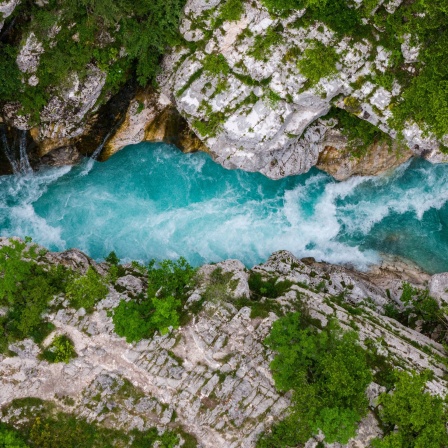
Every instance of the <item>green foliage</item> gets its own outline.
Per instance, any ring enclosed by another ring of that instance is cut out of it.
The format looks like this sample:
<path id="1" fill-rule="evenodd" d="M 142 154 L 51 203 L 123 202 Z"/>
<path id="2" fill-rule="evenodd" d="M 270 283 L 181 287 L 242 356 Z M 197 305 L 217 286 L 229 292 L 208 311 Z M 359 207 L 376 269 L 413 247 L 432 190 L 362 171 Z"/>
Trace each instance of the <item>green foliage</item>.
<path id="1" fill-rule="evenodd" d="M 128 302 L 122 300 L 114 311 L 113 320 L 116 333 L 121 336 L 126 337 L 127 342 L 135 342 L 150 337 L 157 331 L 164 335 L 171 327 L 178 328 L 182 315 L 181 308 L 187 298 L 187 289 L 191 284 L 197 272 L 183 257 L 176 261 L 164 260 L 157 265 L 155 259 L 148 264 L 148 288 L 146 297 L 138 296 L 136 300 Z"/>
<path id="2" fill-rule="evenodd" d="M 22 77 L 15 62 L 16 48 L 0 43 L 0 74 L 3 81 L 0 87 L 0 103 L 11 99 L 18 100 L 23 107 L 23 112 L 31 114 L 34 121 L 39 122 L 39 111 L 48 103 L 50 90 L 57 86 L 66 86 L 71 74 L 76 72 L 81 80 L 87 75 L 88 63 L 94 63 L 107 73 L 106 89 L 113 93 L 131 77 L 135 75 L 142 86 L 154 81 L 159 69 L 160 58 L 168 48 L 180 43 L 179 22 L 185 0 L 92 0 L 51 0 L 41 7 L 33 3 L 27 4 L 21 14 L 32 19 L 18 20 L 15 27 L 23 27 L 13 31 L 18 37 L 14 43 L 19 46 L 20 34 L 24 39 L 32 31 L 42 43 L 45 51 L 40 57 L 37 73 L 39 84 L 34 87 L 20 82 Z M 60 27 L 56 35 L 53 31 L 56 24 Z"/>
<path id="3" fill-rule="evenodd" d="M 226 118 L 224 112 L 218 112 L 214 113 L 207 114 L 207 121 L 193 120 L 193 127 L 195 127 L 202 136 L 206 136 L 213 137 L 221 130 L 222 124 Z"/>
<path id="4" fill-rule="evenodd" d="M 109 253 L 109 254 L 105 259 L 106 262 L 113 265 L 117 266 L 119 264 L 120 260 L 114 251 L 113 251 Z"/>
<path id="5" fill-rule="evenodd" d="M 20 437 L 16 431 L 9 429 L 4 425 L 0 422 L 0 448 L 29 448 L 25 443 Z"/>
<path id="6" fill-rule="evenodd" d="M 338 126 L 343 134 L 347 137 L 348 143 L 348 147 L 351 153 L 354 157 L 361 157 L 365 155 L 369 147 L 375 143 L 386 143 L 392 146 L 392 141 L 390 137 L 378 128 L 367 121 L 359 118 L 343 109 L 333 108 L 330 113 L 325 117 L 330 118 L 335 118 L 338 122 Z M 354 103 L 348 101 L 348 107 L 355 107 Z"/>
<path id="7" fill-rule="evenodd" d="M 310 327 L 306 329 L 300 313 L 291 313 L 273 323 L 271 333 L 266 340 L 266 345 L 277 353 L 271 365 L 276 387 L 283 391 L 293 390 L 293 404 L 290 414 L 285 420 L 274 426 L 272 433 L 263 437 L 257 445 L 261 447 L 280 447 L 295 446 L 306 441 L 311 436 L 317 433 L 319 429 L 323 431 L 328 443 L 338 442 L 345 443 L 355 434 L 357 424 L 366 413 L 368 404 L 365 391 L 372 378 L 367 362 L 365 351 L 359 346 L 357 335 L 354 331 L 344 332 L 332 321 L 320 332 Z"/>
<path id="8" fill-rule="evenodd" d="M 277 28 L 270 27 L 267 30 L 265 35 L 256 34 L 255 39 L 254 45 L 248 54 L 252 56 L 258 60 L 267 61 L 269 56 L 271 52 L 271 47 L 278 44 L 282 41 L 280 33 L 282 29 L 277 27 Z"/>
<path id="9" fill-rule="evenodd" d="M 160 299 L 155 297 L 151 299 L 154 311 L 151 317 L 151 323 L 162 335 L 167 333 L 169 331 L 169 327 L 178 327 L 179 323 L 179 309 L 182 304 L 180 300 L 170 296 Z"/>
<path id="10" fill-rule="evenodd" d="M 169 260 L 163 260 L 157 265 L 155 260 L 150 261 L 148 268 L 148 290 L 147 292 L 148 298 L 157 297 L 164 297 L 173 296 L 182 300 L 186 298 L 187 289 L 191 284 L 195 276 L 197 270 L 188 263 L 184 257 L 180 257 L 177 261 Z"/>
<path id="11" fill-rule="evenodd" d="M 295 26 L 302 27 L 310 26 L 318 22 L 322 22 L 335 31 L 340 38 L 349 37 L 353 42 L 366 38 L 375 45 L 380 45 L 391 52 L 390 64 L 386 73 L 377 73 L 372 81 L 390 91 L 395 79 L 404 89 L 399 101 L 392 105 L 393 117 L 391 124 L 399 130 L 403 129 L 405 122 L 409 120 L 417 122 L 422 128 L 433 133 L 440 138 L 448 132 L 448 30 L 446 25 L 448 21 L 448 13 L 445 0 L 426 1 L 422 0 L 403 2 L 392 14 L 376 0 L 364 1 L 359 8 L 354 2 L 343 0 L 261 0 L 273 15 L 287 16 L 294 10 L 306 8 L 306 13 L 297 21 Z M 416 71 L 411 74 L 407 69 L 401 50 L 401 45 L 406 35 L 411 36 L 411 44 L 420 47 L 419 60 L 415 65 Z M 316 79 L 320 69 L 320 64 L 327 67 L 326 72 L 330 74 L 331 65 L 323 58 L 311 60 L 310 70 Z M 367 19 L 368 24 L 363 24 L 362 19 Z"/>
<path id="12" fill-rule="evenodd" d="M 333 47 L 316 40 L 313 42 L 313 46 L 308 48 L 304 51 L 303 56 L 297 63 L 297 65 L 301 73 L 310 81 L 311 85 L 317 84 L 321 78 L 327 77 L 337 72 L 336 64 L 340 58 Z"/>
<path id="13" fill-rule="evenodd" d="M 441 325 L 446 330 L 438 332 L 442 341 L 448 329 L 448 318 L 445 313 L 444 309 L 440 307 L 437 301 L 429 295 L 429 290 L 416 288 L 405 281 L 402 286 L 402 294 L 400 300 L 404 304 L 404 309 L 400 310 L 394 305 L 390 304 L 385 307 L 385 314 L 397 320 L 404 325 L 412 328 L 416 328 L 417 322 L 421 325 L 420 332 L 428 336 L 432 335 L 435 329 Z"/>
<path id="14" fill-rule="evenodd" d="M 102 277 L 97 273 L 93 267 L 89 267 L 85 275 L 78 277 L 73 277 L 67 286 L 66 291 L 68 299 L 69 298 L 71 306 L 77 309 L 82 308 L 89 312 L 93 311 L 93 308 L 97 302 L 105 298 L 108 292 L 108 289 Z"/>
<path id="15" fill-rule="evenodd" d="M 226 59 L 222 54 L 215 54 L 213 53 L 206 56 L 203 62 L 203 66 L 204 70 L 212 74 L 217 75 L 228 75 L 230 71 L 230 68 Z"/>
<path id="16" fill-rule="evenodd" d="M 238 280 L 232 280 L 233 274 L 232 272 L 223 272 L 222 267 L 218 267 L 211 272 L 207 284 L 206 289 L 202 296 L 205 302 L 220 303 L 227 301 L 232 300 L 232 292 L 238 284 Z"/>
<path id="17" fill-rule="evenodd" d="M 386 434 L 384 438 L 373 441 L 372 446 L 376 448 L 439 448 L 448 446 L 448 435 L 446 425 L 448 418 L 447 403 L 442 398 L 432 395 L 425 390 L 425 384 L 430 378 L 427 372 L 419 375 L 414 373 L 410 375 L 405 372 L 398 372 L 396 386 L 393 394 L 387 393 L 381 394 L 379 398 L 380 410 L 380 415 Z"/>
<path id="18" fill-rule="evenodd" d="M 64 335 L 56 336 L 49 347 L 42 352 L 41 358 L 51 363 L 58 363 L 60 362 L 67 363 L 73 358 L 77 357 L 73 342 L 70 338 Z"/>
<path id="19" fill-rule="evenodd" d="M 36 399 L 25 399 L 23 400 L 14 400 L 10 406 L 14 409 L 20 409 L 20 419 L 13 423 L 18 429 L 14 431 L 0 424 L 0 447 L 15 448 L 114 448 L 119 447 L 142 448 L 157 446 L 161 448 L 174 448 L 179 442 L 179 433 L 183 434 L 183 431 L 169 430 L 159 435 L 157 428 L 151 428 L 145 431 L 134 429 L 127 433 L 123 430 L 111 429 L 88 422 L 84 419 L 70 414 L 57 411 L 52 403 Z M 191 447 L 195 446 L 193 437 L 188 434 Z M 11 444 L 2 445 L 3 438 L 8 441 L 12 440 Z M 28 444 L 22 443 L 21 439 L 26 440 Z"/>
<path id="20" fill-rule="evenodd" d="M 276 106 L 278 102 L 282 100 L 282 97 L 278 94 L 272 90 L 269 90 L 268 95 L 267 93 L 267 98 L 271 106 L 274 107 Z"/>
<path id="21" fill-rule="evenodd" d="M 0 317 L 0 352 L 6 351 L 9 344 L 18 340 L 31 337 L 38 343 L 51 331 L 52 326 L 45 322 L 41 317 L 54 295 L 65 290 L 68 275 L 67 270 L 60 266 L 56 267 L 49 267 L 37 263 L 39 255 L 36 246 L 29 246 L 24 242 L 10 239 L 10 244 L 0 247 L 0 305 L 7 308 L 6 314 Z"/>
<path id="22" fill-rule="evenodd" d="M 150 320 L 151 315 L 154 311 L 152 306 L 152 302 L 146 300 L 141 302 L 132 301 L 128 302 L 122 300 L 114 310 L 113 321 L 116 333 L 120 336 L 126 337 L 127 342 L 134 342 L 152 336 L 155 330 Z"/>
<path id="23" fill-rule="evenodd" d="M 244 4 L 243 0 L 227 0 L 220 8 L 219 15 L 219 19 L 226 21 L 236 21 L 240 19 L 244 11 Z"/>
<path id="24" fill-rule="evenodd" d="M 0 78 L 2 81 L 0 84 L 0 101 L 10 101 L 16 99 L 16 94 L 21 87 L 21 74 L 16 63 L 17 52 L 12 46 L 6 46 L 2 48 L 0 45 L 0 55 L 2 59 L 0 62 Z"/>
<path id="25" fill-rule="evenodd" d="M 200 78 L 203 72 L 203 67 L 192 74 L 188 80 L 182 87 L 183 88 L 180 89 L 176 92 L 176 96 L 181 96 L 194 82 L 195 81 Z"/>
<path id="26" fill-rule="evenodd" d="M 269 278 L 265 280 L 261 274 L 257 272 L 251 271 L 248 282 L 251 293 L 253 298 L 258 299 L 263 297 L 272 298 L 276 298 L 281 296 L 290 289 L 293 283 L 287 280 L 282 281 L 278 281 L 276 277 Z"/>

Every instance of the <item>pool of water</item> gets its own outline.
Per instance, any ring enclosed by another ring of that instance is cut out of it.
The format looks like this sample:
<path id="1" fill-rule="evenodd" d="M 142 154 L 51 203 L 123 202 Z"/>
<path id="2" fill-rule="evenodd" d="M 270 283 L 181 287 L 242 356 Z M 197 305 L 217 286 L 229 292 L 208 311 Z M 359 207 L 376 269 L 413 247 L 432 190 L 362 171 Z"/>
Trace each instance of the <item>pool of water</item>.
<path id="1" fill-rule="evenodd" d="M 315 168 L 306 174 L 277 181 L 270 180 L 260 174 L 226 170 L 212 161 L 208 155 L 201 153 L 185 155 L 170 145 L 144 143 L 126 148 L 102 164 L 87 159 L 77 167 L 47 168 L 33 174 L 0 177 L 0 235 L 5 236 L 30 236 L 37 242 L 55 251 L 76 247 L 99 260 L 113 250 L 124 260 L 141 260 L 185 257 L 194 265 L 237 257 L 249 267 L 264 260 L 275 250 L 286 249 L 301 257 L 308 256 L 334 263 L 349 263 L 361 269 L 379 260 L 379 253 L 397 254 L 411 259 L 430 273 L 448 271 L 448 165 L 433 165 L 421 160 L 415 160 L 386 175 L 375 177 L 356 177 L 340 183 Z"/>

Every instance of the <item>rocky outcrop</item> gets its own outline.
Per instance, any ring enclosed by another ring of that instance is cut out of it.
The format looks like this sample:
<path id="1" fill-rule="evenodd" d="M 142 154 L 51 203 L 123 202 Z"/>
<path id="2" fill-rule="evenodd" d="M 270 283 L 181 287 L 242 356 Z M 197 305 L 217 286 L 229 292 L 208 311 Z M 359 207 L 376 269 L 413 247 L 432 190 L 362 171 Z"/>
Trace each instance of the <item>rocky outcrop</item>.
<path id="1" fill-rule="evenodd" d="M 31 396 L 54 402 L 60 408 L 104 425 L 128 430 L 132 428 L 145 429 L 156 425 L 159 429 L 181 427 L 195 436 L 202 447 L 253 447 L 259 435 L 284 415 L 289 404 L 289 395 L 278 394 L 268 365 L 274 354 L 262 344 L 277 316 L 272 312 L 265 318 L 251 318 L 249 278 L 249 271 L 236 259 L 204 266 L 200 270 L 200 282 L 190 294 L 189 303 L 200 300 L 215 269 L 231 274 L 227 295 L 210 299 L 190 323 L 165 335 L 130 344 L 115 334 L 110 312 L 123 298 L 127 300 L 144 291 L 146 280 L 129 264 L 114 285 L 110 284 L 108 296 L 98 303 L 93 314 L 70 308 L 64 297 L 54 298 L 61 303 L 59 310 L 49 314 L 48 319 L 56 328 L 42 344 L 47 347 L 56 335 L 65 334 L 73 340 L 78 357 L 65 364 L 50 364 L 37 358 L 41 349 L 31 339 L 10 346 L 14 357 L 0 356 L 0 405 L 4 410 L 3 421 L 14 421 L 21 413 L 16 409 L 8 410 L 8 405 L 13 399 Z M 384 315 L 384 305 L 399 302 L 402 280 L 411 281 L 419 287 L 440 284 L 439 277 L 420 276 L 416 268 L 407 272 L 404 264 L 388 262 L 370 273 L 361 273 L 348 268 L 316 262 L 312 259 L 299 260 L 284 250 L 272 255 L 266 263 L 252 269 L 266 278 L 290 281 L 290 288 L 274 301 L 285 311 L 300 308 L 325 326 L 329 319 L 336 316 L 343 328 L 357 328 L 362 343 L 375 347 L 393 364 L 409 370 L 431 369 L 435 374 L 428 386 L 433 393 L 443 395 L 447 393 L 445 350 L 442 345 Z M 109 266 L 105 263 L 98 264 L 76 249 L 61 253 L 47 253 L 40 261 L 52 264 L 62 264 L 83 273 L 91 266 L 106 277 Z M 369 413 L 359 426 L 356 438 L 350 441 L 347 447 L 367 447 L 371 439 L 382 434 L 374 413 Z M 373 410 L 376 405 L 376 397 L 385 389 L 373 382 L 367 392 Z M 247 306 L 240 306 L 238 299 L 246 299 Z M 307 446 L 316 446 L 317 440 L 311 439 Z"/>
<path id="2" fill-rule="evenodd" d="M 385 72 L 390 55 L 383 47 L 376 47 L 366 40 L 355 43 L 345 38 L 341 39 L 321 22 L 302 27 L 294 25 L 304 11 L 300 11 L 286 18 L 273 18 L 258 1 L 246 3 L 244 12 L 238 21 L 223 23 L 221 27 L 214 29 L 212 24 L 218 20 L 221 2 L 217 0 L 212 2 L 192 0 L 187 3 L 181 30 L 186 40 L 194 43 L 192 52 L 186 46 L 166 58 L 161 82 L 162 88 L 203 141 L 216 161 L 229 168 L 239 168 L 250 171 L 260 171 L 272 179 L 304 172 L 318 163 L 320 152 L 322 166 L 328 166 L 322 161 L 332 157 L 325 150 L 333 122 L 318 120 L 327 114 L 332 106 L 349 109 L 356 103 L 356 116 L 370 122 L 395 138 L 397 133 L 387 124 L 392 112 L 387 108 L 401 93 L 397 84 L 389 91 L 373 82 L 356 82 L 376 69 Z M 316 42 L 334 47 L 338 55 L 337 72 L 320 80 L 315 86 L 310 87 L 310 82 L 298 69 L 297 62 Z M 416 124 L 409 124 L 403 131 L 404 141 L 414 154 L 423 155 L 430 160 L 445 161 L 447 157 L 438 151 L 438 142 L 433 138 L 425 137 Z M 346 162 L 336 172 L 341 178 L 360 172 L 376 172 L 373 163 L 385 158 L 377 144 L 370 159 L 351 164 Z M 383 171 L 386 163 L 396 165 L 405 158 L 399 156 L 397 162 L 390 156 L 381 162 L 378 171 Z M 263 46 L 261 55 L 256 53 L 256 49 L 262 39 L 273 42 Z M 407 60 L 411 65 L 416 59 L 409 56 Z M 408 55 L 408 49 L 405 45 L 402 50 Z"/>
<path id="3" fill-rule="evenodd" d="M 10 16 L 14 11 L 17 6 L 21 1 L 22 0 L 11 0 L 7 1 L 4 1 L 0 2 L 0 31 L 1 33 L 4 24 L 4 20 Z"/>
<path id="4" fill-rule="evenodd" d="M 304 9 L 283 17 L 272 16 L 259 0 L 244 3 L 244 10 L 238 20 L 228 21 L 220 17 L 224 0 L 188 0 L 180 30 L 187 44 L 178 46 L 164 59 L 158 82 L 160 87 L 158 93 L 135 90 L 126 103 L 106 103 L 112 94 L 107 87 L 105 69 L 89 63 L 85 78 L 73 72 L 63 86 L 53 86 L 50 101 L 42 112 L 39 124 L 35 126 L 30 118 L 21 114 L 21 104 L 9 103 L 3 106 L 3 121 L 20 129 L 30 129 L 41 157 L 53 151 L 58 151 L 43 162 L 63 163 L 63 154 L 67 154 L 66 163 L 73 163 L 78 159 L 71 156 L 74 146 L 81 154 L 91 154 L 102 144 L 104 148 L 102 159 L 106 158 L 125 146 L 143 141 L 162 141 L 174 144 L 187 152 L 199 150 L 210 152 L 215 161 L 226 167 L 260 172 L 273 179 L 305 172 L 316 165 L 341 180 L 353 175 L 374 175 L 396 166 L 411 156 L 421 156 L 433 162 L 447 162 L 448 157 L 440 148 L 440 141 L 413 123 L 405 123 L 401 133 L 403 150 L 397 151 L 379 140 L 371 146 L 363 157 L 354 157 L 336 119 L 327 117 L 331 109 L 343 109 L 377 127 L 393 139 L 400 133 L 390 125 L 393 105 L 400 101 L 402 89 L 394 80 L 387 89 L 379 79 L 386 72 L 393 55 L 378 43 L 376 37 L 355 40 L 349 37 L 341 37 L 322 22 L 301 22 Z M 21 41 L 17 64 L 23 75 L 23 82 L 35 87 L 39 82 L 36 73 L 43 47 L 34 33 L 30 32 Z M 334 70 L 318 79 L 312 79 L 301 66 L 316 45 L 334 49 Z M 415 73 L 419 50 L 411 36 L 406 35 L 401 46 L 404 67 L 408 73 Z M 0 3 L 4 18 L 11 13 L 18 0 Z M 102 123 L 111 110 L 118 117 L 106 131 Z M 401 2 L 385 2 L 385 12 L 392 15 Z M 51 32 L 51 39 L 57 39 L 59 30 L 56 25 Z M 374 34 L 383 32 L 373 23 Z M 374 19 L 365 18 L 368 24 Z"/>
<path id="5" fill-rule="evenodd" d="M 144 141 L 150 141 L 163 142 L 176 145 L 180 149 L 185 152 L 192 152 L 200 150 L 206 151 L 206 148 L 199 138 L 192 132 L 186 121 L 177 111 L 165 95 L 152 91 L 151 93 L 141 91 L 131 100 L 124 119 L 116 131 L 106 143 L 103 153 L 104 158 L 109 157 L 124 147 Z"/>
<path id="6" fill-rule="evenodd" d="M 349 148 L 343 146 L 339 149 L 333 146 L 325 146 L 324 150 L 320 152 L 316 167 L 325 171 L 338 180 L 345 180 L 354 175 L 367 176 L 376 175 L 395 168 L 406 161 L 414 155 L 409 149 L 401 148 L 392 149 L 387 143 L 375 143 L 367 149 L 363 155 L 354 157 Z"/>

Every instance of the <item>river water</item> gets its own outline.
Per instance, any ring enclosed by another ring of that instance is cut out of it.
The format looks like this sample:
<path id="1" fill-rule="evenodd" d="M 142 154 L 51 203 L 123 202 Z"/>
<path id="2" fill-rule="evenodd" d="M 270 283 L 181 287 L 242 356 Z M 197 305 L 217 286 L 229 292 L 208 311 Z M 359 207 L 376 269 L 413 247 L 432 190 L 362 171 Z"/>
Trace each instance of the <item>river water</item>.
<path id="1" fill-rule="evenodd" d="M 397 254 L 412 260 L 430 273 L 448 271 L 448 165 L 433 165 L 421 160 L 415 160 L 386 175 L 375 177 L 357 177 L 338 183 L 328 175 L 315 169 L 306 174 L 277 181 L 269 180 L 260 174 L 226 170 L 213 162 L 208 155 L 201 153 L 185 155 L 167 144 L 144 143 L 126 148 L 103 163 L 87 159 L 77 167 L 47 168 L 37 172 L 0 177 L 0 235 L 32 236 L 33 240 L 53 250 L 62 250 L 77 247 L 96 259 L 102 259 L 113 249 L 122 260 L 141 260 L 185 257 L 194 265 L 237 257 L 249 267 L 266 259 L 274 250 L 287 249 L 299 257 L 310 256 L 333 263 L 348 263 L 362 269 L 379 260 L 381 253 Z"/>

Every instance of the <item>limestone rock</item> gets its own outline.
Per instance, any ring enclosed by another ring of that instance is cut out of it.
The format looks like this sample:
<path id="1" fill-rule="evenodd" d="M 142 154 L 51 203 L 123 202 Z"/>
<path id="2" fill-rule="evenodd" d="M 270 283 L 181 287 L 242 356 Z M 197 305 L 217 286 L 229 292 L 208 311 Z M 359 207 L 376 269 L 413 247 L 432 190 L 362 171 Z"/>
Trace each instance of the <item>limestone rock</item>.
<path id="1" fill-rule="evenodd" d="M 367 149 L 366 153 L 360 157 L 353 156 L 348 148 L 341 150 L 331 146 L 326 146 L 320 154 L 316 167 L 325 171 L 333 176 L 337 180 L 345 180 L 354 175 L 367 176 L 377 175 L 395 168 L 408 160 L 414 154 L 408 149 L 391 149 L 386 143 L 376 143 Z"/>
<path id="2" fill-rule="evenodd" d="M 175 145 L 184 152 L 192 152 L 200 150 L 206 151 L 206 148 L 196 135 L 191 131 L 187 123 L 183 118 L 173 107 L 170 101 L 163 94 L 139 92 L 131 101 L 127 111 L 125 118 L 117 130 L 105 146 L 103 157 L 106 158 L 128 145 L 135 144 L 145 141 L 170 143 Z"/>
<path id="3" fill-rule="evenodd" d="M 0 32 L 2 29 L 4 24 L 4 20 L 11 15 L 16 7 L 20 4 L 21 0 L 9 0 L 4 1 L 0 1 L 0 13 L 1 17 L 0 24 Z"/>
<path id="4" fill-rule="evenodd" d="M 370 155 L 359 161 L 354 161 L 333 149 L 327 148 L 326 139 L 332 127 L 329 123 L 323 123 L 319 118 L 327 114 L 332 105 L 348 109 L 356 103 L 358 117 L 370 122 L 395 138 L 397 133 L 387 125 L 390 117 L 389 104 L 400 95 L 400 87 L 394 86 L 390 91 L 369 81 L 355 87 L 356 81 L 373 70 L 373 64 L 380 72 L 386 69 L 391 54 L 382 47 L 376 48 L 366 40 L 354 43 L 347 39 L 340 39 L 323 24 L 317 23 L 307 28 L 289 26 L 302 12 L 280 19 L 271 17 L 258 0 L 247 4 L 240 21 L 226 22 L 216 30 L 210 24 L 218 14 L 220 1 L 190 0 L 187 4 L 181 30 L 186 40 L 197 42 L 195 52 L 184 48 L 178 49 L 164 59 L 164 71 L 159 80 L 162 90 L 186 119 L 216 161 L 226 167 L 260 172 L 274 179 L 305 172 L 318 163 L 341 180 L 355 174 L 375 174 L 398 165 L 415 153 L 437 162 L 448 160 L 446 156 L 438 150 L 439 144 L 435 138 L 424 136 L 417 124 L 408 124 L 403 133 L 407 145 L 410 149 L 395 157 L 381 145 L 374 146 Z M 300 73 L 296 63 L 314 40 L 333 46 L 339 56 L 336 74 L 320 80 L 316 86 L 308 88 L 307 79 Z M 254 57 L 253 49 L 256 40 L 274 28 L 278 38 L 272 46 L 266 48 L 263 57 Z M 222 64 L 228 67 L 226 73 L 212 72 L 206 63 L 214 55 L 220 55 Z M 415 63 L 417 51 L 405 43 L 402 50 L 409 64 Z M 204 41 L 205 29 L 209 37 Z M 391 14 L 396 8 L 388 8 Z"/>
<path id="5" fill-rule="evenodd" d="M 439 302 L 440 305 L 448 305 L 448 273 L 441 273 L 433 275 L 429 281 L 429 291 L 432 297 L 436 298 Z"/>
<path id="6" fill-rule="evenodd" d="M 124 265 L 125 273 L 90 315 L 81 309 L 59 308 L 48 314 L 48 319 L 56 327 L 41 346 L 47 346 L 56 335 L 64 334 L 71 338 L 78 356 L 67 363 L 50 364 L 39 359 L 40 347 L 29 339 L 9 346 L 15 357 L 0 356 L 0 405 L 3 409 L 2 422 L 17 423 L 18 413 L 6 407 L 12 400 L 31 396 L 55 403 L 57 408 L 86 418 L 90 421 L 128 430 L 135 428 L 142 430 L 156 426 L 161 430 L 180 427 L 194 435 L 203 448 L 253 448 L 260 434 L 284 416 L 290 402 L 290 394 L 281 394 L 276 390 L 269 365 L 273 355 L 263 343 L 277 317 L 272 311 L 266 318 L 251 318 L 251 308 L 244 306 L 237 310 L 234 300 L 204 303 L 204 309 L 187 324 L 165 335 L 157 335 L 130 345 L 115 333 L 111 313 L 122 299 L 129 300 L 145 287 L 144 278 L 129 265 Z M 394 269 L 363 273 L 344 267 L 298 259 L 286 251 L 279 251 L 253 270 L 264 277 L 290 281 L 291 285 L 284 295 L 275 299 L 285 311 L 305 306 L 311 317 L 326 325 L 329 319 L 336 317 L 343 329 L 357 326 L 361 343 L 374 344 L 389 361 L 405 369 L 421 371 L 428 368 L 434 372 L 434 379 L 427 385 L 431 392 L 442 395 L 447 391 L 447 366 L 440 361 L 447 355 L 444 347 L 420 333 L 384 316 L 382 307 L 391 300 L 385 290 L 386 283 L 377 280 L 381 276 L 393 279 L 418 277 L 416 270 L 407 275 L 404 263 Z M 385 389 L 373 382 L 367 390 L 371 410 L 359 425 L 356 436 L 344 447 L 349 448 L 368 447 L 371 439 L 381 435 L 381 430 L 373 412 L 377 404 L 377 397 Z M 203 266 L 200 284 L 190 297 L 202 294 L 213 270 L 220 268 L 238 282 L 234 296 L 248 296 L 248 272 L 239 260 L 228 260 L 217 264 Z M 98 264 L 76 249 L 61 253 L 46 253 L 42 259 L 51 264 L 60 263 L 83 273 L 92 265 L 104 277 L 110 268 L 106 263 Z M 443 289 L 444 279 L 433 276 L 430 283 Z M 322 438 L 317 436 L 307 442 L 306 447 L 316 447 Z M 0 245 L 11 244 L 7 238 L 1 238 Z M 327 445 L 328 448 L 343 448 L 340 444 Z M 333 300 L 334 296 L 343 297 L 342 302 Z M 357 313 L 350 312 L 351 307 L 357 307 Z"/>

